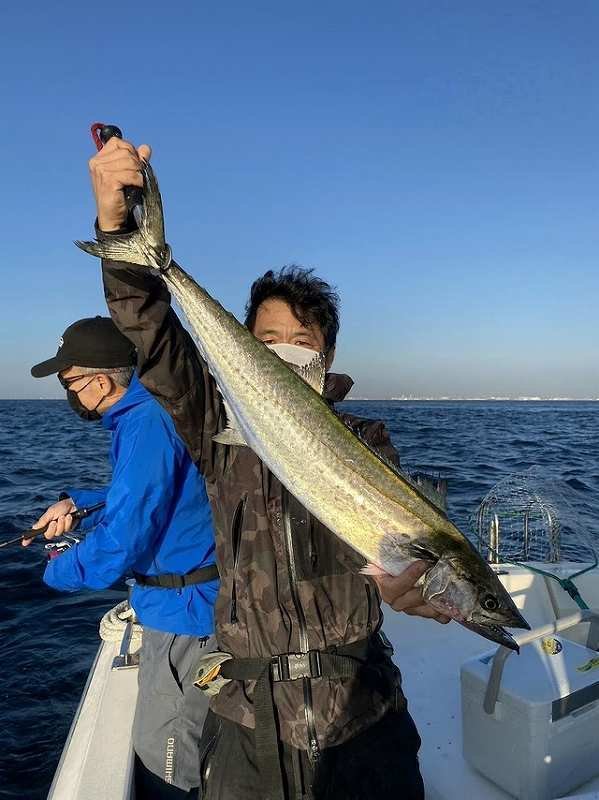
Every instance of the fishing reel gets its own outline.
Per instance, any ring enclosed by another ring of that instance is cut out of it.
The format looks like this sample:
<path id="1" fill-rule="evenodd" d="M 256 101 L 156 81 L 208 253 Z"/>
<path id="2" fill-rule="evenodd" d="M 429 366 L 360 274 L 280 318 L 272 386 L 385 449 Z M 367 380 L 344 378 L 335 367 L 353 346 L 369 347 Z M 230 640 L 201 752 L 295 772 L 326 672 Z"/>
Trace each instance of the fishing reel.
<path id="1" fill-rule="evenodd" d="M 64 535 L 64 538 L 57 542 L 51 542 L 45 545 L 44 547 L 48 561 L 58 557 L 68 550 L 77 545 L 82 541 L 82 537 L 76 536 L 70 533 Z"/>

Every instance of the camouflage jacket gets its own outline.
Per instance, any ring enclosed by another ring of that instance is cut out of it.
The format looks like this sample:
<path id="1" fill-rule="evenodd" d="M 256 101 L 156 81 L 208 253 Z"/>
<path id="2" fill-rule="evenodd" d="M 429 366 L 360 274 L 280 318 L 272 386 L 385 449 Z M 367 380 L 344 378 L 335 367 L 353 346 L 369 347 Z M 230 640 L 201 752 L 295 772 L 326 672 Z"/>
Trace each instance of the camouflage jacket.
<path id="1" fill-rule="evenodd" d="M 364 561 L 306 511 L 248 447 L 231 447 L 213 442 L 213 436 L 225 426 L 226 418 L 220 394 L 191 338 L 170 306 L 170 296 L 163 281 L 147 269 L 104 261 L 103 272 L 106 300 L 115 323 L 137 346 L 139 378 L 169 412 L 192 457 L 206 479 L 213 515 L 221 585 L 215 609 L 218 648 L 239 657 L 270 657 L 278 653 L 301 652 L 300 639 L 307 640 L 310 650 L 341 646 L 365 639 L 380 629 L 382 618 L 379 595 L 373 582 L 358 572 Z M 274 696 L 282 739 L 298 749 L 326 747 L 342 743 L 379 720 L 390 708 L 403 703 L 397 671 L 385 655 L 392 687 L 388 692 L 357 679 L 302 679 L 274 684 Z M 254 728 L 253 697 L 254 682 L 230 681 L 212 701 L 214 712 L 235 722 Z M 362 419 L 343 413 L 341 419 L 390 460 L 399 461 L 382 422 Z M 343 399 L 353 382 L 347 376 L 327 376 L 326 395 L 330 402 Z"/>

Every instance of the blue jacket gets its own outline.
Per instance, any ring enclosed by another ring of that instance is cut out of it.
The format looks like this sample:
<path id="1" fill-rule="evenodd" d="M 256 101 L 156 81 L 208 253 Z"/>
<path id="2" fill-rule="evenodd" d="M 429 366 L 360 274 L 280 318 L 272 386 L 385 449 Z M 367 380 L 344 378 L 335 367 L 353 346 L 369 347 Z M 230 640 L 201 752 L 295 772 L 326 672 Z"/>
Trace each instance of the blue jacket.
<path id="1" fill-rule="evenodd" d="M 68 490 L 77 507 L 85 507 L 101 501 L 106 501 L 105 507 L 81 522 L 78 530 L 85 531 L 95 527 L 81 543 L 49 562 L 43 580 L 53 588 L 65 591 L 107 588 L 124 575 L 133 572 L 150 575 L 165 573 L 183 574 L 199 567 L 214 564 L 214 539 L 210 509 L 204 480 L 191 460 L 168 414 L 134 376 L 125 395 L 102 416 L 102 424 L 113 433 L 110 457 L 113 468 L 112 483 L 100 491 Z M 218 590 L 218 580 L 180 589 L 167 589 L 136 586 L 133 591 L 132 604 L 141 623 L 156 629 L 173 633 L 206 636 L 213 632 L 213 606 Z"/>

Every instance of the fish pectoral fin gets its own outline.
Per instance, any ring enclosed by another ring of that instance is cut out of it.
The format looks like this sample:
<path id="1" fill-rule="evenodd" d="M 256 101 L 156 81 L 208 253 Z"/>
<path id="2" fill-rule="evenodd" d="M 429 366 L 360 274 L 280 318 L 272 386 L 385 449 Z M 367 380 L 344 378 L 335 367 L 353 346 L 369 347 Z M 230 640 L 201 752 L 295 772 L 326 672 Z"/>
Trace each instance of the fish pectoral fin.
<path id="1" fill-rule="evenodd" d="M 408 548 L 410 555 L 417 559 L 428 561 L 435 563 L 438 561 L 438 557 L 424 546 L 416 542 L 408 544 Z"/>
<path id="2" fill-rule="evenodd" d="M 214 442 L 226 445 L 243 446 L 248 446 L 241 432 L 235 428 L 228 426 L 223 430 L 211 438 Z"/>

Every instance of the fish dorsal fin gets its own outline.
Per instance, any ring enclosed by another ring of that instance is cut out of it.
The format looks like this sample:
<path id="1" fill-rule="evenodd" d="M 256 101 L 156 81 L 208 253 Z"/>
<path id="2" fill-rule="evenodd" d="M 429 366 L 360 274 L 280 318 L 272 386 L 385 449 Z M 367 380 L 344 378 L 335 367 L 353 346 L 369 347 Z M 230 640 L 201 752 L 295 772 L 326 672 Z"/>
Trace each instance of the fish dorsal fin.
<path id="1" fill-rule="evenodd" d="M 398 466 L 380 452 L 356 430 L 348 419 L 342 419 L 345 425 L 360 442 L 388 468 L 404 481 L 408 483 L 423 497 L 445 516 L 447 516 L 447 480 L 435 475 L 422 472 L 409 472 Z"/>

